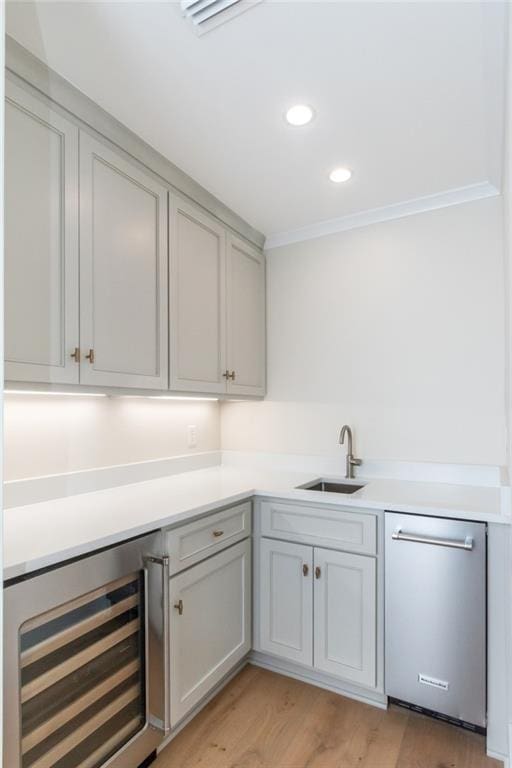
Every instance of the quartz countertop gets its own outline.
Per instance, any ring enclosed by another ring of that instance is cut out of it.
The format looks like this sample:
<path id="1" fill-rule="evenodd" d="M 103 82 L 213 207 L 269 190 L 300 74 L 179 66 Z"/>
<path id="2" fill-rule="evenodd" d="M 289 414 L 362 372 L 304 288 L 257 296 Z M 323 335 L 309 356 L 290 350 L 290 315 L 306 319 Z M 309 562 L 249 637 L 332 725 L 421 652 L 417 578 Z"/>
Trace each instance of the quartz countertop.
<path id="1" fill-rule="evenodd" d="M 510 524 L 510 518 L 502 513 L 502 487 L 478 487 L 440 483 L 358 478 L 356 482 L 366 483 L 362 489 L 351 495 L 318 492 L 296 487 L 315 482 L 317 475 L 310 473 L 281 472 L 260 469 L 252 470 L 220 465 L 211 468 L 185 472 L 161 478 L 11 508 L 4 511 L 4 579 L 11 579 L 147 532 L 185 522 L 221 507 L 256 496 L 347 507 L 353 510 L 385 510 L 475 520 L 492 523 Z"/>

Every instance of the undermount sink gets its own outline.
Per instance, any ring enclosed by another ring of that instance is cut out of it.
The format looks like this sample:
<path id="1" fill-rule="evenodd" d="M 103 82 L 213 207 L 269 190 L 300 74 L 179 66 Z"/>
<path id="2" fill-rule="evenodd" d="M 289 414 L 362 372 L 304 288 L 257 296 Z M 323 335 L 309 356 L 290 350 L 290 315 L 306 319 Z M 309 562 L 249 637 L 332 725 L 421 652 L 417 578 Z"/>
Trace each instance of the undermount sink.
<path id="1" fill-rule="evenodd" d="M 346 494 L 352 494 L 364 487 L 363 485 L 322 480 L 314 483 L 313 485 L 303 486 L 301 487 L 306 490 L 335 493 Z"/>

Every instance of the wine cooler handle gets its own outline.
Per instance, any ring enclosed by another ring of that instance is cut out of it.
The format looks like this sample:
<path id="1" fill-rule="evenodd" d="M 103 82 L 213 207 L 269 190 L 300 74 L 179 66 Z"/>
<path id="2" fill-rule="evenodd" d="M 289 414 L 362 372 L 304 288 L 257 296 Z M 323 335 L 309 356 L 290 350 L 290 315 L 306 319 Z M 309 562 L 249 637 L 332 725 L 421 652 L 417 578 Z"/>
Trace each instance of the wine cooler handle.
<path id="1" fill-rule="evenodd" d="M 148 594 L 148 601 L 159 605 L 161 612 L 161 639 L 159 651 L 161 655 L 160 664 L 163 684 L 161 692 L 163 699 L 160 703 L 161 716 L 151 710 L 151 679 L 150 683 L 150 702 L 149 715 L 156 716 L 158 720 L 163 721 L 162 730 L 166 736 L 170 730 L 170 661 L 169 657 L 170 649 L 169 635 L 170 629 L 169 560 L 167 555 L 161 556 L 147 555 L 144 559 L 147 572 L 149 564 L 161 566 L 161 599 L 156 595 Z M 152 581 L 156 588 L 156 583 L 148 578 L 148 590 Z M 152 664 L 154 660 L 148 658 L 148 663 Z M 152 630 L 147 626 L 147 632 Z M 152 622 L 150 617 L 148 624 Z"/>

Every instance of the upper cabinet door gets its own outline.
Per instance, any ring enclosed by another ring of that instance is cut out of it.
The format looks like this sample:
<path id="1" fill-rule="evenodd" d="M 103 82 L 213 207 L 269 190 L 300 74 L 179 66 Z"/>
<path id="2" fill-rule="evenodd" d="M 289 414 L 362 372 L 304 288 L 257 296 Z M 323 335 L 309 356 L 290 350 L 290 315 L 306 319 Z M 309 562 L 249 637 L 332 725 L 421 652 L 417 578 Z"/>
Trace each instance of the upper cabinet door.
<path id="1" fill-rule="evenodd" d="M 230 372 L 227 390 L 229 394 L 248 395 L 265 395 L 265 260 L 264 255 L 233 235 L 228 235 L 227 260 L 227 366 Z"/>
<path id="2" fill-rule="evenodd" d="M 226 391 L 225 332 L 225 233 L 223 227 L 193 205 L 176 197 L 171 197 L 170 242 L 170 389 L 197 392 L 221 393 Z"/>
<path id="3" fill-rule="evenodd" d="M 81 131 L 80 138 L 80 288 L 82 360 L 81 365 L 81 383 L 123 387 L 166 389 L 168 384 L 167 289 L 167 191 L 135 162 L 131 162 Z"/>
<path id="4" fill-rule="evenodd" d="M 376 686 L 376 563 L 374 558 L 324 549 L 314 548 L 315 575 L 314 598 L 314 665 L 316 669 L 354 683 L 372 688 Z"/>
<path id="5" fill-rule="evenodd" d="M 78 356 L 72 357 L 79 345 L 78 288 L 78 206 L 77 185 L 78 163 L 78 129 L 43 102 L 8 81 L 6 85 L 5 130 L 5 377 L 10 380 L 58 383 L 79 383 Z"/>

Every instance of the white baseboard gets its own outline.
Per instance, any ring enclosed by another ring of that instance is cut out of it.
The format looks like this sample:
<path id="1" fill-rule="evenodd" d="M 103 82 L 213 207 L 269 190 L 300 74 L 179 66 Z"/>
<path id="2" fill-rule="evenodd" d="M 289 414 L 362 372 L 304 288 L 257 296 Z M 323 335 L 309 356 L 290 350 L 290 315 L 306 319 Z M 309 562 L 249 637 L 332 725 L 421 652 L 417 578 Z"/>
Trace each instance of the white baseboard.
<path id="1" fill-rule="evenodd" d="M 503 762 L 505 768 L 510 768 L 511 762 L 507 756 L 493 751 L 488 749 L 485 754 L 489 757 L 497 760 Z"/>

